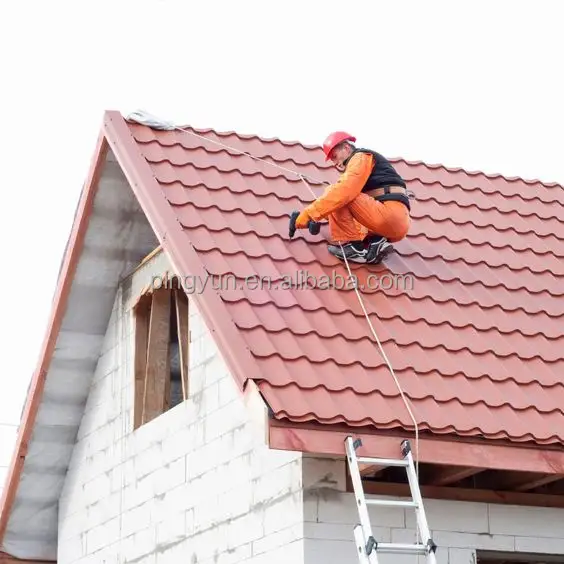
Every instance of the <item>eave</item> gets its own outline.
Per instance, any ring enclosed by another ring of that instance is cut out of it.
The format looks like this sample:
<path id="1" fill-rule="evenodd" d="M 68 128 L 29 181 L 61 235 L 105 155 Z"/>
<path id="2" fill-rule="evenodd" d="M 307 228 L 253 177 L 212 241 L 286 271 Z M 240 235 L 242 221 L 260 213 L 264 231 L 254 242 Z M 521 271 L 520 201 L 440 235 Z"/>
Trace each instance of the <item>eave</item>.
<path id="1" fill-rule="evenodd" d="M 431 498 L 541 506 L 564 507 L 564 451 L 556 447 L 526 444 L 520 445 L 503 441 L 474 440 L 459 438 L 444 438 L 419 434 L 419 477 L 423 495 Z M 373 429 L 312 424 L 291 424 L 270 419 L 268 434 L 270 448 L 345 459 L 345 440 L 348 435 L 362 439 L 362 446 L 357 450 L 358 456 L 386 458 L 399 458 L 401 441 L 409 438 L 416 459 L 416 441 L 413 433 L 378 432 Z M 399 468 L 387 468 L 367 466 L 361 468 L 366 493 L 399 496 L 410 496 L 404 469 Z M 353 490 L 349 482 L 348 489 Z"/>

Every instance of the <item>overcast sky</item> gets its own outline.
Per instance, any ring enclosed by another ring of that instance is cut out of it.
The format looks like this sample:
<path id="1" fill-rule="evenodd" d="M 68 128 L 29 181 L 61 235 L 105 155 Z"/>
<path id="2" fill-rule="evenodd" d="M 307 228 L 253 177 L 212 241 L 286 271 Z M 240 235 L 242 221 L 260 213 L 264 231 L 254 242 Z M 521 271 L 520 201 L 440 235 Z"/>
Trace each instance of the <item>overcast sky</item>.
<path id="1" fill-rule="evenodd" d="M 0 228 L 4 243 L 1 282 L 2 308 L 2 367 L 0 383 L 0 484 L 4 479 L 29 382 L 36 365 L 47 322 L 59 267 L 82 184 L 86 175 L 105 108 L 127 113 L 139 108 L 183 124 L 318 143 L 333 129 L 348 129 L 361 143 L 387 155 L 451 166 L 564 183 L 563 5 L 557 1 L 440 1 L 365 2 L 289 1 L 283 2 L 91 1 L 37 1 L 3 2 L 0 8 L 1 99 L 4 112 L 0 141 L 2 196 Z"/>

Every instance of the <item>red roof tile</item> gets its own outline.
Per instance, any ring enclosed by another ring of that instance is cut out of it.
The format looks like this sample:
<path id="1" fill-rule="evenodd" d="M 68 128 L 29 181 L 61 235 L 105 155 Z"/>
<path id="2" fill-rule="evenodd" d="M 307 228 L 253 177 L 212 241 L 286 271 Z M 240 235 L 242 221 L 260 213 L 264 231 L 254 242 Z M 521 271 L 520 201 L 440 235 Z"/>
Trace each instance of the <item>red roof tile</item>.
<path id="1" fill-rule="evenodd" d="M 564 193 L 561 186 L 393 160 L 415 194 L 412 231 L 382 267 L 372 267 L 372 273 L 413 275 L 413 286 L 363 292 L 365 304 L 380 339 L 407 396 L 411 398 L 421 431 L 549 443 L 564 441 L 564 337 L 561 331 L 564 321 Z M 186 248 L 191 245 L 208 274 L 223 278 L 224 287 L 217 290 L 246 346 L 258 364 L 258 387 L 277 418 L 298 422 L 341 423 L 376 426 L 380 429 L 411 428 L 411 420 L 369 330 L 353 290 L 235 288 L 230 277 L 269 276 L 272 281 L 304 271 L 314 277 L 346 273 L 346 267 L 326 252 L 327 227 L 318 238 L 300 231 L 293 241 L 288 238 L 288 215 L 313 199 L 298 177 L 182 131 L 159 131 L 131 123 L 127 124 L 184 231 Z M 208 138 L 324 182 L 336 179 L 336 172 L 325 164 L 321 148 L 208 130 L 190 130 Z M 350 265 L 362 284 L 367 279 L 368 268 Z M 313 183 L 314 190 L 320 194 L 324 186 Z"/>

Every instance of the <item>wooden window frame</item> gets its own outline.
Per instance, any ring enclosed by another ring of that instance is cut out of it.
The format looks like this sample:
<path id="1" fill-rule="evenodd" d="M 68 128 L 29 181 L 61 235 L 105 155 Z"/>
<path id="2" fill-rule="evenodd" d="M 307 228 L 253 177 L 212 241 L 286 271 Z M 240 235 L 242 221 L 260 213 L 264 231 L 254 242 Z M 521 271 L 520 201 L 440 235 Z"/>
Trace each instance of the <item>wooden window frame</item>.
<path id="1" fill-rule="evenodd" d="M 189 301 L 186 294 L 181 287 L 176 277 L 167 278 L 167 283 L 142 294 L 133 308 L 135 338 L 134 343 L 134 430 L 156 418 L 170 409 L 171 372 L 170 365 L 170 347 L 171 321 L 176 323 L 178 341 L 182 394 L 183 402 L 189 398 L 189 382 L 188 378 L 189 356 Z"/>

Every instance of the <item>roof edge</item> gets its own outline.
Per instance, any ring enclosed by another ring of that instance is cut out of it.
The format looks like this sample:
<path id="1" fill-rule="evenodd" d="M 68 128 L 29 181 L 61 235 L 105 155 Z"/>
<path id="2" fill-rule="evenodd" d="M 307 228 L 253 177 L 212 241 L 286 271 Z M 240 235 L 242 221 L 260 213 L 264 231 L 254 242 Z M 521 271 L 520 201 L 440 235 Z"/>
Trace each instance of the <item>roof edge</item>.
<path id="1" fill-rule="evenodd" d="M 146 216 L 177 274 L 182 277 L 184 272 L 205 280 L 208 275 L 203 264 L 188 239 L 154 176 L 149 164 L 143 156 L 121 112 L 107 110 L 104 116 L 104 130 L 110 146 Z M 194 300 L 218 346 L 219 351 L 224 357 L 231 373 L 242 390 L 246 388 L 247 380 L 257 380 L 261 375 L 247 345 L 233 321 L 227 308 L 213 286 L 203 285 L 204 291 L 190 295 Z"/>
<path id="2" fill-rule="evenodd" d="M 57 283 L 49 321 L 39 357 L 37 368 L 32 376 L 20 422 L 17 438 L 0 503 L 0 549 L 2 544 L 11 511 L 16 495 L 27 452 L 28 443 L 33 431 L 37 414 L 44 390 L 45 380 L 65 312 L 74 274 L 78 264 L 102 168 L 105 163 L 108 147 L 104 134 L 100 132 L 75 214 L 69 238 L 65 249 Z"/>
<path id="3" fill-rule="evenodd" d="M 497 444 L 490 441 L 462 440 L 423 437 L 419 436 L 419 462 L 445 465 L 464 466 L 509 471 L 525 471 L 549 474 L 564 474 L 564 451 L 549 448 L 511 445 L 505 442 Z M 358 452 L 359 456 L 389 458 L 399 458 L 401 440 L 408 438 L 411 442 L 414 458 L 418 458 L 413 433 L 405 433 L 401 435 L 343 426 L 336 429 L 321 425 L 316 426 L 312 425 L 288 424 L 271 420 L 269 426 L 269 445 L 271 449 L 287 450 L 320 455 L 346 456 L 345 441 L 349 435 L 363 440 Z"/>
<path id="4" fill-rule="evenodd" d="M 515 175 L 510 176 L 501 172 L 488 171 L 484 169 L 476 169 L 472 170 L 462 165 L 447 164 L 446 162 L 433 162 L 417 159 L 413 160 L 399 155 L 387 157 L 392 162 L 400 162 L 410 166 L 423 166 L 431 170 L 441 169 L 450 174 L 461 173 L 471 176 L 481 176 L 489 180 L 493 180 L 499 178 L 506 182 L 522 182 L 528 185 L 534 185 L 539 184 L 546 188 L 564 188 L 564 182 L 543 180 L 538 178 Z M 230 129 L 218 129 L 211 127 L 192 125 L 194 124 L 165 120 L 176 128 L 189 129 L 200 135 L 212 133 L 221 138 L 226 138 L 234 136 L 247 140 L 255 139 L 265 144 L 278 143 L 286 147 L 300 146 L 307 151 L 322 153 L 322 144 L 307 143 L 300 141 L 297 136 L 293 139 L 276 136 L 270 136 Z M 334 169 L 333 165 L 322 162 L 315 164 L 322 169 Z M 126 122 L 140 124 L 138 122 L 124 118 Z"/>

